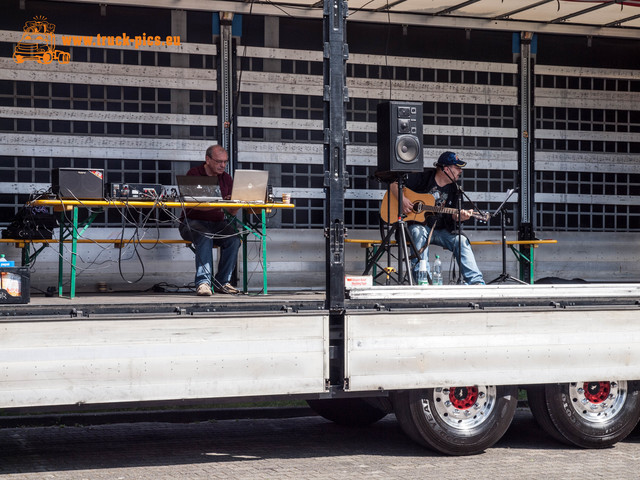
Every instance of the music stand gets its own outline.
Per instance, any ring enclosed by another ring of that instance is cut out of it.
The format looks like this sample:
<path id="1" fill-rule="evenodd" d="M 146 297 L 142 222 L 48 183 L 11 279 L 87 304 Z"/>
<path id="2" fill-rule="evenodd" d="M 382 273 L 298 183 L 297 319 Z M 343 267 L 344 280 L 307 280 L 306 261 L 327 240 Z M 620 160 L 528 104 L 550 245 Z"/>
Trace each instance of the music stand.
<path id="1" fill-rule="evenodd" d="M 502 247 L 502 272 L 498 277 L 487 283 L 491 284 L 496 283 L 503 283 L 510 281 L 521 284 L 527 285 L 527 283 L 508 274 L 506 266 L 506 231 L 505 222 L 506 204 L 510 197 L 515 193 L 516 189 L 509 189 L 506 193 L 507 196 L 501 204 L 491 216 L 494 217 L 500 214 L 501 223 Z"/>
<path id="2" fill-rule="evenodd" d="M 367 275 L 384 253 L 390 252 L 392 239 L 398 233 L 397 245 L 398 243 L 398 258 L 397 283 L 401 285 L 404 281 L 404 269 L 406 268 L 410 285 L 414 285 L 409 252 L 407 246 L 407 242 L 414 255 L 419 259 L 418 250 L 415 245 L 413 239 L 409 233 L 407 224 L 404 220 L 403 207 L 403 191 L 407 173 L 397 172 L 396 180 L 398 185 L 397 206 L 398 218 L 396 222 L 391 225 L 386 234 L 382 239 L 381 246 L 370 258 L 362 275 Z M 391 195 L 387 196 L 389 203 L 391 200 Z M 389 218 L 387 224 L 392 220 Z M 429 282 L 431 285 L 431 280 L 429 277 Z M 390 178 L 388 183 L 391 184 Z"/>

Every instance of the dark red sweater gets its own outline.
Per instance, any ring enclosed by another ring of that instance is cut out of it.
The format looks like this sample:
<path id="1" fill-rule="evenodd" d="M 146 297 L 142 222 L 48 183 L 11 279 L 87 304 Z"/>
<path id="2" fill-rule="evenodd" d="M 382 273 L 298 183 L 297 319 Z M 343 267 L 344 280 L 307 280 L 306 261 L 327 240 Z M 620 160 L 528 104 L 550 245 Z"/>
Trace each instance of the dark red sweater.
<path id="1" fill-rule="evenodd" d="M 222 209 L 186 209 L 186 216 L 191 219 L 216 222 L 223 221 L 224 219 L 224 214 Z M 233 184 L 233 179 L 228 173 L 224 172 L 220 175 L 218 175 L 218 182 L 221 192 L 223 198 L 227 198 L 231 195 Z M 187 173 L 188 176 L 207 176 L 204 163 L 196 167 L 191 168 Z"/>

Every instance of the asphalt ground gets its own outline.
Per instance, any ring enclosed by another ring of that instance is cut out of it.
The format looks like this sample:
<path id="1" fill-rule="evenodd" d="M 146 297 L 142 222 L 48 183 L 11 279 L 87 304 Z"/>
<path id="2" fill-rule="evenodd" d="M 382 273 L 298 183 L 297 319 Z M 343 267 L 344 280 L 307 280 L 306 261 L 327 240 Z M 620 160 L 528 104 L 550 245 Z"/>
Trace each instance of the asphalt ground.
<path id="1" fill-rule="evenodd" d="M 497 444 L 482 454 L 470 457 L 449 457 L 424 449 L 404 435 L 392 414 L 368 428 L 344 428 L 317 416 L 215 420 L 190 423 L 148 422 L 82 426 L 78 425 L 0 428 L 0 474 L 3 480 L 25 479 L 108 480 L 229 479 L 401 479 L 426 478 L 505 479 L 638 478 L 640 462 L 640 429 L 636 429 L 627 439 L 610 448 L 602 450 L 584 450 L 561 445 L 542 432 L 527 409 L 519 408 L 510 429 Z"/>

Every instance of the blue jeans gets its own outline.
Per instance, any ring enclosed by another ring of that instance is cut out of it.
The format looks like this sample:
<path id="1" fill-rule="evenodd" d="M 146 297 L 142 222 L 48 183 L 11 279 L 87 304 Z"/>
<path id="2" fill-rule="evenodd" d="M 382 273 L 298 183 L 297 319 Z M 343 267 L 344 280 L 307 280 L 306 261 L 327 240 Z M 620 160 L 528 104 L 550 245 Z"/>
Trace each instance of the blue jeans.
<path id="1" fill-rule="evenodd" d="M 460 254 L 461 264 L 461 273 L 464 280 L 465 284 L 485 284 L 483 277 L 476 263 L 475 258 L 468 239 L 463 234 L 462 239 L 462 246 Z M 440 246 L 454 253 L 455 258 L 457 259 L 459 236 L 444 229 L 434 229 L 431 240 L 431 244 Z M 427 242 L 430 228 L 420 224 L 411 224 L 409 227 L 410 234 L 417 249 L 420 250 Z M 418 259 L 412 259 L 413 277 L 417 279 Z M 421 254 L 421 259 L 426 259 L 428 265 L 428 247 Z"/>
<path id="2" fill-rule="evenodd" d="M 214 245 L 221 247 L 217 273 L 214 278 L 214 285 L 220 286 L 229 282 L 237 261 L 237 256 L 241 241 L 234 228 L 225 221 L 217 222 L 204 221 L 185 218 L 178 228 L 182 239 L 192 242 L 195 249 L 195 263 L 196 267 L 195 282 L 196 287 L 202 283 L 211 284 L 213 256 L 212 252 Z"/>

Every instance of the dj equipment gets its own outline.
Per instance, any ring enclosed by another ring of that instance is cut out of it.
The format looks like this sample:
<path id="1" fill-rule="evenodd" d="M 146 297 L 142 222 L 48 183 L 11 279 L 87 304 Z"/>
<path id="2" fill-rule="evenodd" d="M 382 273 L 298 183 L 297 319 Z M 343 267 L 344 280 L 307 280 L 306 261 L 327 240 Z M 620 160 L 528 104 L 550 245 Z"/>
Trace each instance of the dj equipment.
<path id="1" fill-rule="evenodd" d="M 73 199 L 99 200 L 104 198 L 104 171 L 100 169 L 57 168 L 52 171 L 52 192 L 60 198 Z"/>
<path id="2" fill-rule="evenodd" d="M 11 223 L 2 232 L 2 239 L 52 239 L 54 230 L 58 224 L 55 215 L 50 213 L 48 207 L 25 207 L 18 212 Z"/>
<path id="3" fill-rule="evenodd" d="M 164 187 L 159 184 L 122 183 L 111 183 L 109 185 L 108 192 L 111 199 L 127 199 L 150 200 L 161 198 L 164 194 Z"/>
<path id="4" fill-rule="evenodd" d="M 409 102 L 390 101 L 378 104 L 377 113 L 377 135 L 378 171 L 409 172 L 421 172 L 423 168 L 423 111 L 421 103 Z"/>

